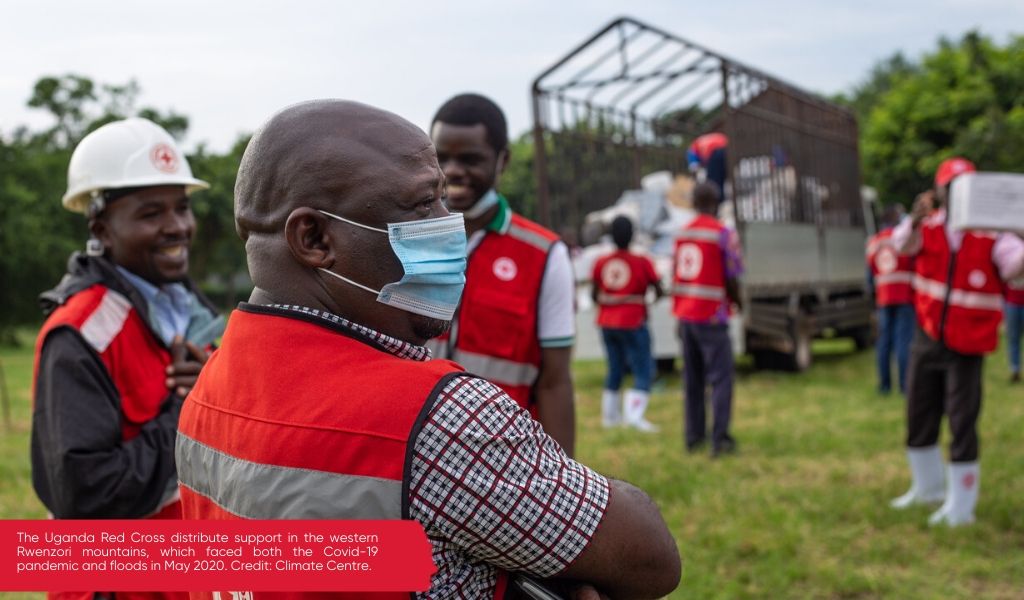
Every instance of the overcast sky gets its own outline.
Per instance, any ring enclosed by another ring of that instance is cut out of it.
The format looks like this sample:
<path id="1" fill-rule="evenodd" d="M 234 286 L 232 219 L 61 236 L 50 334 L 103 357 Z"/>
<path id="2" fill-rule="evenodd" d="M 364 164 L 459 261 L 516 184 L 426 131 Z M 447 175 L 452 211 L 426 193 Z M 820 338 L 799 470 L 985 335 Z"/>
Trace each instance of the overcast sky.
<path id="1" fill-rule="evenodd" d="M 444 2 L 379 0 L 345 1 L 168 1 L 148 2 L 15 0 L 3 2 L 0 34 L 0 133 L 22 124 L 41 127 L 49 124 L 41 113 L 24 108 L 33 84 L 40 76 L 77 73 L 103 83 L 123 83 L 135 77 L 143 91 L 139 104 L 178 111 L 192 118 L 186 149 L 204 140 L 215 150 L 225 150 L 241 132 L 250 132 L 274 111 L 293 102 L 322 97 L 346 97 L 394 111 L 426 129 L 435 109 L 452 94 L 473 90 L 494 98 L 505 110 L 513 136 L 530 128 L 529 85 L 538 74 L 615 17 L 629 15 L 813 91 L 828 93 L 846 90 L 862 79 L 876 61 L 902 49 L 912 59 L 933 48 L 939 35 L 957 37 L 973 27 L 1003 43 L 1010 33 L 1024 33 L 1024 0 L 793 1 L 779 0 L 668 0 L 621 2 L 602 0 L 530 0 L 519 2 L 456 1 Z"/>

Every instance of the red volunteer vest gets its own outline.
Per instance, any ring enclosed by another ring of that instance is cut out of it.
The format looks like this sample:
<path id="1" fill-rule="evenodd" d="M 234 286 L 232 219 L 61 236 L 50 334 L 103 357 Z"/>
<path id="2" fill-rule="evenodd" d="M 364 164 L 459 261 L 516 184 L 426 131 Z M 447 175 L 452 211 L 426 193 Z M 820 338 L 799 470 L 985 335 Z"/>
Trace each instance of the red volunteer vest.
<path id="1" fill-rule="evenodd" d="M 74 295 L 49 315 L 36 339 L 33 379 L 33 396 L 36 383 L 42 348 L 49 333 L 58 327 L 69 326 L 77 330 L 99 355 L 120 396 L 122 419 L 122 439 L 128 441 L 137 436 L 142 426 L 159 414 L 160 407 L 169 394 L 165 381 L 165 369 L 172 362 L 169 352 L 155 337 L 127 298 L 121 294 L 100 284 L 96 284 Z M 176 592 L 117 592 L 117 598 L 128 600 L 176 600 L 187 598 L 187 594 Z M 181 514 L 179 500 L 164 506 L 148 518 L 167 519 L 179 519 Z M 49 600 L 91 600 L 95 592 L 49 592 Z"/>
<path id="2" fill-rule="evenodd" d="M 920 325 L 929 336 L 959 353 L 977 355 L 993 351 L 998 345 L 998 329 L 1002 316 L 1002 284 L 996 266 L 991 259 L 995 235 L 965 232 L 960 249 L 955 254 L 951 252 L 946 235 L 944 223 L 924 224 L 922 228 L 922 247 L 915 261 L 915 276 L 913 281 L 916 314 Z"/>
<path id="3" fill-rule="evenodd" d="M 634 329 L 643 325 L 647 317 L 645 301 L 645 293 L 650 284 L 654 283 L 650 277 L 653 267 L 648 259 L 625 250 L 619 250 L 600 258 L 595 264 L 593 272 L 593 284 L 597 287 L 598 293 L 597 299 L 599 308 L 597 316 L 597 323 L 601 328 Z"/>
<path id="4" fill-rule="evenodd" d="M 876 305 L 880 307 L 901 304 L 909 304 L 913 302 L 913 292 L 912 285 L 914 269 L 914 260 L 912 256 L 899 254 L 892 241 L 892 229 L 887 229 L 877 233 L 869 239 L 867 250 L 867 260 L 874 278 L 875 286 Z"/>
<path id="5" fill-rule="evenodd" d="M 280 316 L 256 307 L 233 312 L 221 346 L 206 364 L 180 415 L 177 455 L 183 514 L 185 519 L 409 519 L 407 487 L 412 445 L 437 393 L 450 376 L 463 371 L 457 364 L 442 360 L 420 362 L 403 359 L 330 328 L 319 316 Z M 329 594 L 306 592 L 254 593 L 253 600 L 331 597 L 410 598 L 410 593 Z M 504 593 L 506 577 L 500 572 L 497 592 Z M 210 598 L 210 593 L 192 594 L 193 598 Z"/>
<path id="6" fill-rule="evenodd" d="M 1024 305 L 1024 277 L 1021 277 L 1007 282 L 1005 295 L 1007 302 L 1017 305 Z"/>
<path id="7" fill-rule="evenodd" d="M 720 242 L 725 227 L 716 218 L 700 213 L 677 237 L 674 256 L 673 292 L 674 298 L 673 314 L 679 319 L 699 322 L 709 320 L 723 306 L 728 307 L 725 284 L 725 273 L 723 253 Z"/>
<path id="8" fill-rule="evenodd" d="M 121 397 L 123 440 L 135 438 L 142 426 L 158 414 L 161 405 L 170 393 L 165 384 L 165 369 L 172 362 L 169 352 L 155 337 L 126 297 L 100 284 L 96 284 L 76 294 L 50 314 L 37 337 L 33 383 L 37 375 L 41 350 L 48 334 L 57 327 L 70 326 L 77 330 L 99 354 Z"/>
<path id="9" fill-rule="evenodd" d="M 507 234 L 488 232 L 479 245 L 469 256 L 466 277 L 466 285 L 457 317 L 457 328 L 452 358 L 467 370 L 496 384 L 536 417 L 536 409 L 533 390 L 541 366 L 541 351 L 538 333 L 538 305 L 543 277 L 550 250 L 559 237 L 554 233 L 514 213 Z"/>

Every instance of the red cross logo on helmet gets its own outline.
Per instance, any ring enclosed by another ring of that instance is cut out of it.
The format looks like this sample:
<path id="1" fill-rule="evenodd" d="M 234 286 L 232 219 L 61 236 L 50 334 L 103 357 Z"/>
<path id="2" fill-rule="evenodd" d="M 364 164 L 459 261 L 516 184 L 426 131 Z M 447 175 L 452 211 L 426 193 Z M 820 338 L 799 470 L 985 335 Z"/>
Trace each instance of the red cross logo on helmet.
<path id="1" fill-rule="evenodd" d="M 177 172 L 179 163 L 177 154 L 169 145 L 160 143 L 154 146 L 150 153 L 150 158 L 153 165 L 157 170 L 166 173 L 173 173 Z"/>

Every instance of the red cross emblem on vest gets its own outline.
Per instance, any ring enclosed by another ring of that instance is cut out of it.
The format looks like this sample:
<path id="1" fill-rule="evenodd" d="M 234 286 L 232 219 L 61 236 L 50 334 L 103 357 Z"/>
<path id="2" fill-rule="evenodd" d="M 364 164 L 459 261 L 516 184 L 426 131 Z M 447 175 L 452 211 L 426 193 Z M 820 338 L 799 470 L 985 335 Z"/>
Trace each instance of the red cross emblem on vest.
<path id="1" fill-rule="evenodd" d="M 510 257 L 500 257 L 494 261 L 492 266 L 493 274 L 499 279 L 503 281 L 512 281 L 516 276 L 518 272 L 518 268 L 515 262 Z"/>
<path id="2" fill-rule="evenodd" d="M 703 265 L 703 256 L 700 249 L 696 244 L 690 243 L 684 243 L 679 247 L 677 255 L 677 276 L 683 280 L 691 280 L 695 279 L 700 275 Z"/>

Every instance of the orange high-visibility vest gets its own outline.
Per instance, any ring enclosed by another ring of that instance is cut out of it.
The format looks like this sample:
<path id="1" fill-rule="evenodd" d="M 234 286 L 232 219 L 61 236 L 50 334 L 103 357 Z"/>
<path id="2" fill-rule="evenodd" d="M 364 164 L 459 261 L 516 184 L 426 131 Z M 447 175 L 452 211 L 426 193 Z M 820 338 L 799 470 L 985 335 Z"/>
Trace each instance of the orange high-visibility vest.
<path id="1" fill-rule="evenodd" d="M 412 446 L 437 395 L 450 378 L 463 372 L 459 366 L 447 360 L 416 361 L 400 358 L 314 316 L 308 321 L 260 307 L 246 306 L 232 313 L 221 347 L 207 362 L 181 413 L 176 454 L 184 519 L 409 519 L 408 487 L 411 477 Z M 294 599 L 323 597 L 323 593 L 297 592 L 284 594 L 254 592 L 254 598 Z M 341 594 L 345 598 L 410 598 L 409 593 Z M 505 590 L 505 575 L 499 571 L 499 591 Z"/>

